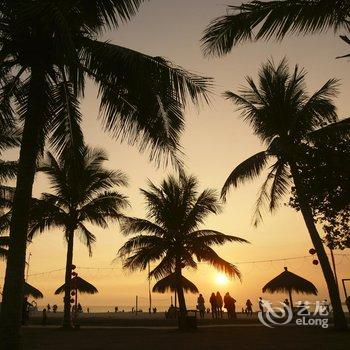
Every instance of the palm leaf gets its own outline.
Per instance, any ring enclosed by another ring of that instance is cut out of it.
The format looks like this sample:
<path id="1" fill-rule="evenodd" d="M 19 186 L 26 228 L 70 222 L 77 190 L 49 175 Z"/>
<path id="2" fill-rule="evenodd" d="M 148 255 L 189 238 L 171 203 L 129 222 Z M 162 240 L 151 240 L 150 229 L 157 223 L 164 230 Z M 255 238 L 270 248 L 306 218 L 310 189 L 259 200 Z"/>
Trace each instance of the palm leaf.
<path id="1" fill-rule="evenodd" d="M 243 183 L 248 180 L 251 180 L 259 176 L 261 172 L 266 165 L 268 161 L 269 157 L 268 153 L 265 151 L 261 151 L 245 160 L 234 169 L 226 180 L 221 192 L 221 196 L 225 201 L 229 188 L 232 186 L 237 187 L 239 183 Z"/>
<path id="2" fill-rule="evenodd" d="M 84 43 L 85 70 L 92 78 L 98 82 L 101 98 L 101 113 L 105 129 L 112 133 L 114 137 L 133 145 L 138 144 L 140 151 L 150 150 L 150 158 L 159 161 L 161 153 L 177 162 L 180 150 L 179 143 L 179 137 L 184 127 L 183 109 L 189 96 L 192 101 L 197 104 L 202 96 L 206 101 L 211 80 L 190 73 L 159 57 L 153 57 L 113 44 L 86 39 Z"/>
<path id="3" fill-rule="evenodd" d="M 228 14 L 219 17 L 213 20 L 206 29 L 203 36 L 202 41 L 203 50 L 206 55 L 221 55 L 229 53 L 234 46 L 243 42 L 261 39 L 270 39 L 273 35 L 279 40 L 283 39 L 287 34 L 299 34 L 303 35 L 323 32 L 329 29 L 337 30 L 348 25 L 350 9 L 349 3 L 344 0 L 317 0 L 313 1 L 305 0 L 284 0 L 280 1 L 253 1 L 237 6 L 227 6 Z"/>
<path id="4" fill-rule="evenodd" d="M 204 230 L 200 230 L 194 231 L 189 234 L 191 242 L 194 238 L 196 243 L 208 245 L 213 245 L 215 244 L 222 245 L 228 242 L 246 243 L 250 243 L 248 241 L 242 238 L 236 236 L 228 235 L 225 234 L 218 231 L 205 229 Z"/>

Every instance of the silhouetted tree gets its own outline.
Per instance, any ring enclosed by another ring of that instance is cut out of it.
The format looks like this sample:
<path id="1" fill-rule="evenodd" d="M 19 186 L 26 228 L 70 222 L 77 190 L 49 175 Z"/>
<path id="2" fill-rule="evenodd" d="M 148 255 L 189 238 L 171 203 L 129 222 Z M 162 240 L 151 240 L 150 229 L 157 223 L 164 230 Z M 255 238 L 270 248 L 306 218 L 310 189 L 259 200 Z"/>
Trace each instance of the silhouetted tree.
<path id="1" fill-rule="evenodd" d="M 268 201 L 271 212 L 278 207 L 280 199 L 290 191 L 290 179 L 293 180 L 300 209 L 319 259 L 329 292 L 333 308 L 335 327 L 344 330 L 347 326 L 334 276 L 321 239 L 315 226 L 312 209 L 308 203 L 307 190 L 305 189 L 299 162 L 303 159 L 304 143 L 310 142 L 314 139 L 319 141 L 330 132 L 340 131 L 336 124 L 329 128 L 323 126 L 337 121 L 336 108 L 333 103 L 332 98 L 337 94 L 337 82 L 334 78 L 329 80 L 309 98 L 305 86 L 305 72 L 296 67 L 291 74 L 287 63 L 284 59 L 276 66 L 271 61 L 263 65 L 259 73 L 258 86 L 251 77 L 247 78 L 248 87 L 240 90 L 238 94 L 229 91 L 225 93 L 226 98 L 232 100 L 239 108 L 245 121 L 250 124 L 254 132 L 267 147 L 266 150 L 257 153 L 240 164 L 231 172 L 222 189 L 222 198 L 226 198 L 229 188 L 257 177 L 268 164 L 273 161 L 269 168 L 267 177 L 262 186 L 257 202 L 255 214 L 255 225 L 262 219 L 261 208 Z M 349 124 L 341 123 L 342 132 L 349 133 Z"/>
<path id="2" fill-rule="evenodd" d="M 329 138 L 324 142 L 304 146 L 304 157 L 299 162 L 299 167 L 303 182 L 308 202 L 313 211 L 313 216 L 322 226 L 325 233 L 324 242 L 332 249 L 342 249 L 350 247 L 350 142 L 349 138 Z M 300 210 L 295 188 L 293 186 L 290 205 L 297 210 Z"/>
<path id="3" fill-rule="evenodd" d="M 144 0 L 92 0 L 86 1 L 64 0 L 1 0 L 0 13 L 1 18 L 0 39 L 0 49 L 2 60 L 0 65 L 1 101 L 1 118 L 9 117 L 16 111 L 24 122 L 22 143 L 19 159 L 18 173 L 10 231 L 11 239 L 4 286 L 1 312 L 4 342 L 3 347 L 17 349 L 20 343 L 20 324 L 23 296 L 23 278 L 30 203 L 37 157 L 44 144 L 45 138 L 51 136 L 50 140 L 56 151 L 61 152 L 68 146 L 80 151 L 83 146 L 78 105 L 79 99 L 83 97 L 86 80 L 93 81 L 99 87 L 100 109 L 105 129 L 115 137 L 139 145 L 140 150 L 150 150 L 150 158 L 158 160 L 162 154 L 176 159 L 180 134 L 184 126 L 183 108 L 189 99 L 197 104 L 201 96 L 206 99 L 210 81 L 205 78 L 192 74 L 159 57 L 152 57 L 100 39 L 106 29 L 116 28 L 136 14 Z"/>
<path id="4" fill-rule="evenodd" d="M 126 207 L 128 203 L 126 198 L 115 190 L 115 186 L 123 186 L 127 184 L 126 176 L 119 171 L 109 170 L 103 167 L 103 162 L 107 160 L 106 154 L 102 150 L 83 148 L 82 156 L 72 162 L 70 157 L 55 159 L 52 154 L 48 152 L 46 162 L 40 166 L 40 170 L 48 175 L 53 193 L 43 193 L 40 200 L 34 200 L 31 210 L 31 221 L 28 236 L 31 240 L 35 234 L 57 227 L 64 229 L 67 245 L 67 252 L 65 281 L 64 314 L 63 326 L 67 327 L 71 326 L 70 312 L 71 286 L 74 238 L 77 233 L 84 244 L 88 247 L 90 256 L 92 252 L 92 245 L 95 241 L 95 236 L 86 226 L 86 222 L 103 228 L 108 228 L 108 220 L 118 220 L 121 214 L 120 210 Z"/>
<path id="5" fill-rule="evenodd" d="M 186 306 L 184 294 L 184 289 L 193 289 L 192 283 L 185 279 L 182 274 L 182 270 L 187 267 L 197 268 L 196 260 L 206 262 L 232 277 L 240 277 L 240 273 L 236 267 L 218 256 L 211 246 L 216 244 L 221 245 L 227 242 L 248 243 L 244 239 L 208 229 L 198 229 L 210 213 L 217 214 L 221 208 L 215 191 L 207 189 L 200 193 L 198 189 L 198 181 L 195 177 L 182 174 L 177 178 L 170 176 L 158 186 L 150 182 L 148 190 L 140 190 L 146 200 L 147 210 L 147 220 L 133 217 L 126 217 L 121 219 L 122 233 L 128 235 L 137 233 L 138 235 L 128 240 L 119 251 L 118 255 L 124 259 L 124 267 L 133 270 L 145 270 L 150 262 L 157 262 L 156 267 L 150 272 L 149 276 L 176 286 L 181 316 L 183 318 L 186 313 Z"/>
<path id="6" fill-rule="evenodd" d="M 238 6 L 227 6 L 226 14 L 213 20 L 205 30 L 202 40 L 203 47 L 205 54 L 212 55 L 221 55 L 229 53 L 235 45 L 248 41 L 255 41 L 261 39 L 269 40 L 273 37 L 281 41 L 287 34 L 298 34 L 303 35 L 321 33 L 331 29 L 337 32 L 342 28 L 349 32 L 350 8 L 349 0 L 281 0 L 279 1 L 252 1 L 244 3 Z M 347 44 L 349 40 L 344 36 L 340 36 Z"/>

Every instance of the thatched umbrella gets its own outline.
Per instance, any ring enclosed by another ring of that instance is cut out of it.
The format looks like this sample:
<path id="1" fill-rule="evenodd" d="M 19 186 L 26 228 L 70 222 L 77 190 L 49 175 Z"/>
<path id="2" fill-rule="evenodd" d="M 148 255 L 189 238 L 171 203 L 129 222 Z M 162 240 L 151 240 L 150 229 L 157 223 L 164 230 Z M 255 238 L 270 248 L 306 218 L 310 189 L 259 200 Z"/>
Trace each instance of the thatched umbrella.
<path id="1" fill-rule="evenodd" d="M 27 296 L 31 296 L 36 299 L 43 298 L 43 295 L 40 290 L 37 289 L 29 284 L 30 283 L 25 282 L 24 285 L 24 296 L 29 297 Z"/>
<path id="2" fill-rule="evenodd" d="M 318 291 L 314 284 L 307 280 L 289 271 L 288 271 L 287 267 L 284 267 L 285 271 L 284 271 L 269 282 L 263 287 L 262 291 L 264 292 L 277 293 L 282 292 L 284 293 L 288 292 L 290 303 L 291 308 L 293 309 L 292 292 L 317 295 Z"/>
<path id="3" fill-rule="evenodd" d="M 155 284 L 153 288 L 153 292 L 164 293 L 168 290 L 175 291 L 176 291 L 176 277 L 174 273 L 167 276 L 160 280 Z M 196 293 L 198 293 L 198 290 L 196 286 L 190 281 L 183 276 L 182 277 L 182 285 L 183 289 L 187 292 Z"/>
<path id="4" fill-rule="evenodd" d="M 94 286 L 85 280 L 78 276 L 76 276 L 71 279 L 71 285 L 76 287 L 79 292 L 83 294 L 94 294 L 98 293 L 98 291 L 95 286 Z M 55 294 L 59 294 L 64 292 L 65 288 L 65 284 L 64 284 L 58 288 L 55 292 Z"/>

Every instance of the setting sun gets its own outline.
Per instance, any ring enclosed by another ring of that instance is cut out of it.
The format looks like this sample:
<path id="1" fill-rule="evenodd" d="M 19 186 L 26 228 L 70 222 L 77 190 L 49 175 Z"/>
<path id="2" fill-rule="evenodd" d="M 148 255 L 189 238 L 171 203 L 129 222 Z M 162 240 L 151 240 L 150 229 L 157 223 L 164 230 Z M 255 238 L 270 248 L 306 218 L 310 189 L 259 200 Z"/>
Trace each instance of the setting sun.
<path id="1" fill-rule="evenodd" d="M 216 277 L 216 283 L 222 285 L 227 284 L 228 282 L 228 278 L 223 274 L 218 274 Z"/>

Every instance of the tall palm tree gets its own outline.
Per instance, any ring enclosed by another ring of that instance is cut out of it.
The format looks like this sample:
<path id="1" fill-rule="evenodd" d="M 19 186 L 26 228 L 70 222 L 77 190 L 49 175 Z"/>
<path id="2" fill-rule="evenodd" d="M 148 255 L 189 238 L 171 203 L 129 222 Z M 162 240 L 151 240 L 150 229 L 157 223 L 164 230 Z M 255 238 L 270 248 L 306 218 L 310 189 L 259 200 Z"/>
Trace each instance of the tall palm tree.
<path id="1" fill-rule="evenodd" d="M 321 129 L 325 125 L 337 121 L 337 114 L 332 99 L 337 93 L 337 82 L 334 78 L 329 80 L 309 98 L 305 86 L 305 72 L 297 67 L 290 73 L 287 62 L 283 60 L 276 67 L 272 61 L 263 65 L 259 73 L 259 81 L 256 85 L 252 78 L 247 78 L 248 87 L 240 90 L 238 94 L 229 91 L 225 93 L 226 98 L 237 104 L 242 113 L 244 120 L 252 126 L 254 132 L 268 148 L 250 157 L 237 166 L 228 177 L 222 189 L 222 196 L 225 200 L 230 187 L 236 187 L 241 183 L 255 178 L 272 162 L 267 177 L 262 186 L 257 202 L 255 214 L 255 224 L 261 219 L 261 208 L 267 201 L 271 212 L 278 207 L 279 201 L 289 191 L 290 177 L 293 181 L 301 211 L 312 241 L 317 253 L 327 285 L 333 307 L 334 321 L 337 328 L 346 328 L 346 321 L 341 305 L 338 288 L 321 239 L 315 226 L 312 210 L 309 206 L 298 163 L 303 159 L 303 145 L 325 135 L 324 131 L 333 127 Z"/>
<path id="2" fill-rule="evenodd" d="M 118 254 L 124 261 L 124 268 L 145 270 L 150 262 L 158 262 L 157 266 L 149 272 L 149 278 L 163 279 L 156 284 L 162 284 L 162 290 L 175 284 L 179 302 L 180 312 L 182 319 L 186 313 L 186 306 L 184 294 L 184 289 L 193 289 L 193 284 L 182 276 L 182 271 L 184 267 L 197 268 L 197 261 L 207 262 L 230 276 L 240 278 L 240 273 L 236 267 L 218 256 L 211 246 L 216 244 L 221 245 L 227 242 L 248 243 L 244 239 L 208 229 L 198 229 L 210 213 L 217 214 L 221 208 L 215 191 L 207 189 L 200 193 L 198 189 L 198 181 L 195 177 L 182 174 L 178 179 L 172 176 L 163 181 L 159 187 L 150 182 L 148 190 L 140 189 L 146 200 L 147 210 L 147 219 L 128 217 L 122 218 L 121 223 L 122 232 L 127 235 L 136 233 L 138 235 L 128 240 L 120 249 Z"/>
<path id="3" fill-rule="evenodd" d="M 0 0 L 0 51 L 2 59 L 0 65 L 0 114 L 2 119 L 9 119 L 14 112 L 18 113 L 24 122 L 22 143 L 19 160 L 18 173 L 10 232 L 11 238 L 5 281 L 1 316 L 4 329 L 5 347 L 19 348 L 21 308 L 23 289 L 23 279 L 30 201 L 38 152 L 42 149 L 45 137 L 51 136 L 51 141 L 56 150 L 61 152 L 72 143 L 79 151 L 83 146 L 80 126 L 79 101 L 83 96 L 85 84 L 88 79 L 99 87 L 100 109 L 105 129 L 115 137 L 138 145 L 141 151 L 148 150 L 152 159 L 158 160 L 161 154 L 176 158 L 180 135 L 184 125 L 183 108 L 189 100 L 197 104 L 202 96 L 206 101 L 210 80 L 190 73 L 160 57 L 153 57 L 100 39 L 107 29 L 115 29 L 135 15 L 144 0 L 91 0 L 87 1 L 69 0 Z"/>
<path id="4" fill-rule="evenodd" d="M 126 177 L 122 172 L 105 169 L 102 163 L 108 159 L 104 151 L 85 147 L 82 151 L 82 155 L 77 164 L 76 159 L 72 162 L 69 156 L 67 160 L 62 158 L 57 159 L 50 153 L 48 153 L 46 162 L 40 166 L 40 170 L 47 174 L 51 182 L 52 193 L 43 193 L 40 200 L 34 200 L 31 211 L 31 223 L 29 229 L 28 236 L 31 240 L 35 234 L 43 232 L 52 228 L 60 228 L 64 231 L 67 242 L 67 251 L 65 281 L 64 314 L 63 326 L 71 327 L 70 312 L 70 299 L 72 271 L 74 238 L 77 234 L 88 248 L 90 256 L 92 252 L 92 246 L 96 238 L 86 225 L 86 223 L 104 228 L 108 228 L 108 220 L 118 220 L 121 214 L 120 210 L 128 205 L 128 199 L 115 190 L 115 186 L 125 186 L 127 182 Z"/>
<path id="5" fill-rule="evenodd" d="M 229 53 L 234 46 L 246 41 L 253 41 L 261 39 L 269 39 L 274 37 L 281 41 L 287 34 L 300 34 L 302 35 L 320 33 L 332 29 L 337 33 L 340 29 L 344 29 L 348 32 L 350 28 L 349 24 L 350 16 L 350 4 L 348 0 L 282 0 L 278 1 L 275 0 L 271 1 L 250 1 L 237 6 L 232 5 L 227 7 L 227 13 L 213 20 L 205 30 L 202 40 L 203 48 L 206 55 L 221 55 Z M 348 43 L 346 36 L 341 36 L 342 39 Z"/>

